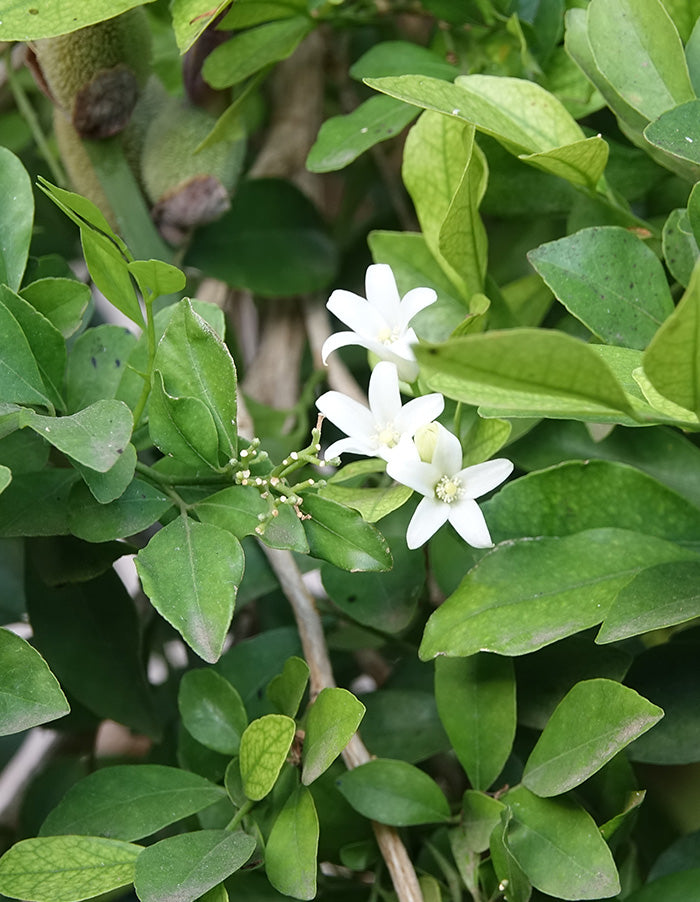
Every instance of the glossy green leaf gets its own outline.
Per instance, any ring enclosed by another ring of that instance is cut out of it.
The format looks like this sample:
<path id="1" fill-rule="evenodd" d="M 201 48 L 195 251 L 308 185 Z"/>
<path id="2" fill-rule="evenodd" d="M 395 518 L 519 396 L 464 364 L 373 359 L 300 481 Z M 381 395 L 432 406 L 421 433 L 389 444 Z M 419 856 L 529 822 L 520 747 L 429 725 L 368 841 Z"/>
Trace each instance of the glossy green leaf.
<path id="1" fill-rule="evenodd" d="M 564 793 L 586 780 L 633 740 L 648 730 L 663 717 L 663 711 L 632 690 L 612 680 L 596 679 L 577 683 L 558 705 L 526 762 L 523 778 L 524 785 L 539 796 L 552 796 Z"/>
<path id="2" fill-rule="evenodd" d="M 8 630 L 0 629 L 0 736 L 23 731 L 63 716 L 71 709 L 55 677 L 40 654 L 23 639 Z"/>
<path id="3" fill-rule="evenodd" d="M 188 771 L 156 764 L 120 765 L 101 768 L 73 785 L 47 817 L 41 828 L 40 835 L 89 835 L 131 841 L 146 837 L 175 822 L 198 812 L 224 797 L 224 790 L 201 777 Z"/>
<path id="4" fill-rule="evenodd" d="M 167 392 L 163 383 L 163 374 L 155 369 L 149 401 L 149 433 L 154 444 L 165 454 L 193 467 L 205 467 L 217 470 L 219 465 L 219 437 L 215 421 L 209 407 L 197 397 L 176 397 Z"/>
<path id="5" fill-rule="evenodd" d="M 588 10 L 588 35 L 597 67 L 627 103 L 651 120 L 655 119 L 667 110 L 694 98 L 680 38 L 670 17 L 659 0 L 648 0 L 642 4 L 635 0 L 592 0 Z M 625 53 L 619 52 L 624 44 Z"/>
<path id="6" fill-rule="evenodd" d="M 19 289 L 27 261 L 32 232 L 34 213 L 34 202 L 30 177 L 18 157 L 5 147 L 0 147 L 0 205 L 4 211 L 0 225 L 0 284 L 4 284 L 14 291 Z M 8 18 L 13 15 L 6 7 L 3 11 L 3 21 L 0 25 L 0 40 L 7 40 L 4 34 Z"/>
<path id="7" fill-rule="evenodd" d="M 308 493 L 303 499 L 302 510 L 311 517 L 302 521 L 308 542 L 311 555 L 348 571 L 383 571 L 392 568 L 392 557 L 387 542 L 377 529 L 363 520 L 359 513 L 329 499 Z"/>
<path id="8" fill-rule="evenodd" d="M 700 164 L 700 132 L 697 122 L 698 113 L 700 109 L 700 100 L 693 99 L 669 109 L 648 125 L 644 131 L 644 136 L 649 143 L 675 158 L 697 165 Z"/>
<path id="9" fill-rule="evenodd" d="M 122 254 L 111 240 L 101 233 L 87 228 L 81 228 L 81 240 L 84 257 L 92 278 L 99 290 L 120 312 L 139 326 L 143 326 L 143 317 L 137 296 L 127 267 L 127 263 Z"/>
<path id="10" fill-rule="evenodd" d="M 167 326 L 156 353 L 155 368 L 162 373 L 164 388 L 172 396 L 183 398 L 193 397 L 204 404 L 213 418 L 218 433 L 221 464 L 237 456 L 236 370 L 232 357 L 222 340 L 209 325 L 195 310 L 187 299 L 178 304 Z"/>
<path id="11" fill-rule="evenodd" d="M 290 717 L 295 717 L 307 686 L 309 678 L 309 667 L 303 659 L 296 656 L 290 656 L 285 662 L 282 672 L 273 677 L 266 689 L 266 695 L 279 712 Z"/>
<path id="12" fill-rule="evenodd" d="M 174 0 L 171 7 L 171 12 L 173 28 L 180 53 L 184 54 L 192 45 L 206 28 L 210 26 L 220 13 L 228 4 L 228 0 L 219 0 L 212 6 L 210 0 Z"/>
<path id="13" fill-rule="evenodd" d="M 241 737 L 248 723 L 245 708 L 238 692 L 230 682 L 210 668 L 187 671 L 180 682 L 178 698 L 178 706 L 184 726 L 192 736 L 205 746 L 223 754 L 234 755 L 238 754 Z"/>
<path id="14" fill-rule="evenodd" d="M 347 115 L 334 116 L 324 122 L 307 158 L 306 165 L 310 171 L 321 173 L 343 169 L 371 147 L 400 133 L 417 115 L 414 107 L 385 96 L 372 96 Z"/>
<path id="15" fill-rule="evenodd" d="M 208 523 L 200 523 L 183 514 L 159 531 L 137 555 L 136 564 L 144 589 L 157 611 L 180 632 L 185 641 L 201 658 L 210 663 L 219 659 L 232 617 L 237 590 L 243 575 L 244 557 L 239 541 L 228 532 Z"/>
<path id="16" fill-rule="evenodd" d="M 98 401 L 70 416 L 58 417 L 42 416 L 27 410 L 23 415 L 24 423 L 58 449 L 86 466 L 103 473 L 112 468 L 129 442 L 133 426 L 132 413 L 122 401 L 107 399 Z"/>
<path id="17" fill-rule="evenodd" d="M 169 837 L 158 842 L 144 850 L 136 865 L 134 878 L 135 890 L 141 902 L 193 902 L 212 889 L 245 864 L 254 851 L 256 843 L 254 838 L 240 831 L 212 830 L 201 830 Z"/>
<path id="18" fill-rule="evenodd" d="M 184 289 L 187 281 L 184 273 L 177 267 L 160 260 L 152 259 L 148 260 L 138 260 L 129 262 L 127 266 L 128 271 L 136 280 L 142 294 L 145 298 L 149 293 L 155 297 L 175 293 Z"/>
<path id="19" fill-rule="evenodd" d="M 453 659 L 442 657 L 435 662 L 435 695 L 441 720 L 456 753 L 474 789 L 487 790 L 499 775 L 511 752 L 516 725 L 515 682 L 512 661 L 508 658 L 481 653 L 468 658 Z"/>
<path id="20" fill-rule="evenodd" d="M 360 487 L 356 488 L 334 484 L 329 484 L 319 489 L 319 495 L 344 506 L 352 508 L 360 513 L 365 521 L 374 524 L 402 506 L 410 498 L 412 491 L 407 487 L 396 484 L 383 487 L 367 488 Z"/>
<path id="21" fill-rule="evenodd" d="M 665 262 L 673 277 L 684 287 L 688 286 L 695 264 L 700 256 L 700 250 L 693 234 L 688 214 L 684 208 L 672 210 L 664 224 L 662 236 L 662 245 Z"/>
<path id="22" fill-rule="evenodd" d="M 556 799 L 540 799 L 523 786 L 508 792 L 502 799 L 512 812 L 506 840 L 512 854 L 533 885 L 542 892 L 562 898 L 598 899 L 616 895 L 620 890 L 618 875 L 611 853 L 601 836 L 592 818 L 584 809 L 568 798 Z"/>
<path id="23" fill-rule="evenodd" d="M 511 329 L 467 336 L 437 345 L 417 346 L 416 351 L 422 374 L 430 388 L 457 400 L 520 416 L 574 417 L 603 422 L 610 419 L 618 422 L 621 412 L 629 412 L 629 405 L 621 387 L 610 370 L 585 343 L 561 332 L 529 329 Z"/>
<path id="24" fill-rule="evenodd" d="M 211 523 L 230 532 L 239 539 L 255 533 L 255 529 L 260 525 L 259 515 L 266 516 L 269 512 L 269 505 L 261 496 L 260 491 L 254 486 L 235 485 L 226 488 L 207 497 L 195 505 L 195 510 L 200 520 Z"/>
<path id="25" fill-rule="evenodd" d="M 262 799 L 270 792 L 275 783 L 288 754 L 295 734 L 296 726 L 292 718 L 278 714 L 269 714 L 255 720 L 247 727 L 241 739 L 239 761 L 244 790 L 247 797 L 255 801 Z"/>
<path id="26" fill-rule="evenodd" d="M 4 304 L 0 303 L 0 333 L 3 337 L 3 352 L 0 356 L 0 395 L 4 402 L 47 406 L 49 402 L 39 368 L 23 330 L 18 321 Z"/>
<path id="27" fill-rule="evenodd" d="M 643 361 L 644 371 L 656 390 L 671 401 L 700 415 L 700 267 L 695 267 L 688 287 L 673 313 L 667 318 L 654 337 L 644 355 Z"/>
<path id="28" fill-rule="evenodd" d="M 131 484 L 134 478 L 137 455 L 134 444 L 128 443 L 114 465 L 107 471 L 102 473 L 75 462 L 74 465 L 81 475 L 93 496 L 101 504 L 107 504 L 121 497 Z"/>
<path id="29" fill-rule="evenodd" d="M 449 807 L 447 800 L 438 786 L 425 772 L 403 761 L 377 758 L 347 772 L 336 780 L 337 788 L 355 810 L 366 817 L 379 822 L 396 826 L 404 826 L 445 821 L 449 818 Z"/>
<path id="30" fill-rule="evenodd" d="M 109 503 L 99 500 L 93 490 L 84 485 L 78 484 L 71 490 L 68 514 L 68 524 L 73 534 L 89 542 L 102 542 L 126 537 L 137 533 L 156 523 L 172 506 L 172 500 L 150 484 L 138 478 L 133 480 L 119 496 Z"/>
<path id="31" fill-rule="evenodd" d="M 0 892 L 14 898 L 20 898 L 32 902 L 78 902 L 128 885 L 133 881 L 135 863 L 143 850 L 140 846 L 116 840 L 89 836 L 57 836 L 25 839 L 11 847 L 0 860 Z"/>
<path id="32" fill-rule="evenodd" d="M 319 820 L 311 793 L 304 785 L 296 788 L 284 805 L 273 825 L 265 850 L 265 871 L 272 886 L 280 893 L 300 900 L 310 900 L 316 897 L 317 854 L 319 835 Z"/>
<path id="33" fill-rule="evenodd" d="M 505 543 L 484 556 L 466 576 L 456 591 L 429 619 L 420 648 L 420 658 L 426 660 L 438 655 L 467 656 L 481 650 L 510 655 L 523 654 L 595 625 L 603 619 L 620 590 L 641 570 L 661 562 L 693 559 L 694 555 L 672 543 L 626 530 L 594 529 L 563 537 L 528 538 Z"/>
<path id="34" fill-rule="evenodd" d="M 324 688 L 315 699 L 307 713 L 303 751 L 302 784 L 308 785 L 315 781 L 333 762 L 340 754 L 357 730 L 365 712 L 365 707 L 353 694 L 342 688 Z"/>
<path id="35" fill-rule="evenodd" d="M 599 338 L 610 344 L 642 349 L 647 345 L 661 324 L 673 311 L 673 303 L 663 268 L 653 251 L 630 231 L 616 227 L 603 227 L 583 230 L 565 238 L 542 245 L 529 253 L 528 258 L 559 300 Z"/>
<path id="36" fill-rule="evenodd" d="M 657 565 L 641 572 L 621 591 L 608 613 L 595 641 L 601 643 L 612 642 L 642 634 L 649 631 L 687 622 L 700 616 L 700 563 L 691 561 Z"/>
<path id="37" fill-rule="evenodd" d="M 238 186 L 229 212 L 214 224 L 197 229 L 185 261 L 234 287 L 245 288 L 264 297 L 286 297 L 325 289 L 334 276 L 336 265 L 336 250 L 316 209 L 306 197 L 291 184 L 281 179 L 259 178 L 242 181 Z M 269 260 L 275 259 L 275 267 L 270 267 Z"/>
<path id="38" fill-rule="evenodd" d="M 464 794 L 462 806 L 461 824 L 464 830 L 464 840 L 467 846 L 471 851 L 479 853 L 489 848 L 489 838 L 493 830 L 501 819 L 501 814 L 505 809 L 503 803 L 488 794 L 469 789 Z"/>
<path id="39" fill-rule="evenodd" d="M 116 397 L 117 391 L 126 368 L 127 362 L 137 343 L 136 337 L 129 331 L 123 327 L 110 324 L 105 324 L 91 328 L 78 337 L 71 346 L 66 373 L 66 398 L 69 412 L 76 412 L 97 401 Z"/>
<path id="40" fill-rule="evenodd" d="M 91 296 L 89 286 L 74 279 L 57 277 L 45 277 L 32 282 L 21 289 L 20 295 L 42 314 L 57 328 L 64 338 L 68 338 L 76 332 L 80 326 L 83 316 L 89 305 Z"/>

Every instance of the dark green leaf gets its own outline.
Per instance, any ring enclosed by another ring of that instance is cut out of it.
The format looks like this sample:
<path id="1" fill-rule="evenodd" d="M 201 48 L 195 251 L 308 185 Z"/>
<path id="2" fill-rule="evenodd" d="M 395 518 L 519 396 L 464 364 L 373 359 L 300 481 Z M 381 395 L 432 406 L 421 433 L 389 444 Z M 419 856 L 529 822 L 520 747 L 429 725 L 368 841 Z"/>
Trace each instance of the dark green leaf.
<path id="1" fill-rule="evenodd" d="M 137 459 L 137 454 L 134 445 L 129 442 L 114 465 L 107 471 L 102 473 L 75 462 L 74 464 L 96 500 L 101 504 L 107 504 L 121 497 L 133 481 Z"/>
<path id="2" fill-rule="evenodd" d="M 133 535 L 147 528 L 160 519 L 172 505 L 172 501 L 153 486 L 140 479 L 134 479 L 122 494 L 110 503 L 101 503 L 87 487 L 80 484 L 76 485 L 71 493 L 68 520 L 71 533 L 87 541 L 101 542 Z"/>
<path id="3" fill-rule="evenodd" d="M 528 902 L 532 892 L 532 885 L 524 873 L 510 849 L 507 841 L 508 831 L 508 826 L 512 818 L 509 811 L 504 811 L 490 837 L 490 848 L 491 858 L 499 885 L 499 889 L 503 889 L 503 898 L 508 902 Z"/>
<path id="4" fill-rule="evenodd" d="M 398 759 L 414 764 L 450 749 L 450 742 L 440 722 L 433 693 L 419 690 L 382 688 L 381 690 L 368 693 L 361 698 L 366 707 L 366 712 L 362 722 L 362 736 L 365 743 L 377 757 Z"/>
<path id="5" fill-rule="evenodd" d="M 14 291 L 19 289 L 27 261 L 32 232 L 34 213 L 34 205 L 31 181 L 27 172 L 17 156 L 5 147 L 0 147 L 0 205 L 3 211 L 2 220 L 0 224 L 0 283 L 4 284 Z M 3 13 L 3 22 L 0 26 L 1 40 L 8 40 L 4 36 L 7 20 L 19 13 L 5 9 Z"/>
<path id="6" fill-rule="evenodd" d="M 247 797 L 256 801 L 265 797 L 272 789 L 289 752 L 297 726 L 292 718 L 278 714 L 269 714 L 255 720 L 247 727 L 241 739 L 239 761 L 244 790 Z"/>
<path id="7" fill-rule="evenodd" d="M 0 736 L 20 732 L 63 716 L 71 709 L 56 679 L 39 653 L 24 640 L 8 630 L 0 628 Z"/>
<path id="8" fill-rule="evenodd" d="M 282 673 L 276 675 L 267 686 L 266 695 L 279 712 L 290 717 L 295 717 L 297 713 L 309 679 L 309 668 L 304 660 L 296 656 L 291 656 L 285 662 Z"/>
<path id="9" fill-rule="evenodd" d="M 266 516 L 269 512 L 269 505 L 261 497 L 260 491 L 253 486 L 236 485 L 227 487 L 197 503 L 194 508 L 200 520 L 211 523 L 230 532 L 239 539 L 255 533 L 256 527 L 260 526 L 260 515 Z"/>
<path id="10" fill-rule="evenodd" d="M 265 850 L 265 871 L 272 886 L 284 895 L 303 900 L 310 900 L 316 897 L 317 854 L 319 834 L 319 820 L 311 793 L 304 785 L 295 789 L 280 812 L 272 828 Z"/>
<path id="11" fill-rule="evenodd" d="M 178 705 L 184 726 L 194 738 L 207 747 L 224 754 L 234 755 L 238 754 L 241 737 L 247 725 L 248 721 L 243 703 L 237 691 L 227 680 L 211 669 L 199 669 L 186 672 L 181 680 L 178 697 Z"/>
<path id="12" fill-rule="evenodd" d="M 23 536 L 61 535 L 69 533 L 68 516 L 68 499 L 72 487 L 79 479 L 78 473 L 71 468 L 53 469 L 14 475 L 12 482 L 0 496 L 0 537 Z"/>
<path id="13" fill-rule="evenodd" d="M 58 805 L 48 816 L 41 827 L 41 836 L 68 834 L 101 836 L 128 841 L 136 840 L 150 835 L 172 823 L 196 813 L 224 797 L 224 790 L 201 777 L 187 771 L 155 764 L 119 765 L 99 769 L 71 787 Z"/>
<path id="14" fill-rule="evenodd" d="M 3 338 L 3 351 L 0 357 L 0 395 L 4 402 L 48 406 L 48 399 L 38 365 L 22 328 L 18 321 L 4 304 L 0 303 L 0 334 Z"/>
<path id="15" fill-rule="evenodd" d="M 79 411 L 98 400 L 115 397 L 129 357 L 137 343 L 136 337 L 126 329 L 120 326 L 105 324 L 88 330 L 77 338 L 71 347 L 66 374 L 66 398 L 69 412 Z"/>
<path id="16" fill-rule="evenodd" d="M 351 693 L 341 688 L 323 688 L 313 702 L 306 716 L 305 736 L 303 750 L 302 784 L 308 785 L 318 778 L 333 762 L 343 750 L 358 728 L 365 712 L 365 706 Z"/>
<path id="17" fill-rule="evenodd" d="M 700 101 L 695 98 L 687 102 L 669 108 L 645 128 L 644 136 L 650 144 L 661 149 L 672 156 L 696 165 L 700 164 L 700 130 L 698 126 L 698 114 L 700 110 Z"/>
<path id="18" fill-rule="evenodd" d="M 691 868 L 653 880 L 625 898 L 630 902 L 688 902 L 696 891 L 700 877 L 700 868 L 696 867 Z"/>
<path id="19" fill-rule="evenodd" d="M 294 507 L 288 503 L 281 503 L 275 509 L 278 513 L 272 516 L 265 522 L 259 524 L 262 528 L 261 540 L 270 548 L 295 551 L 302 554 L 308 553 L 309 546 L 303 525 Z"/>
<path id="20" fill-rule="evenodd" d="M 309 546 L 311 555 L 348 571 L 382 571 L 391 569 L 392 557 L 387 542 L 377 529 L 364 521 L 360 514 L 333 501 L 313 494 L 304 496 L 302 508 L 305 513 L 310 514 L 310 519 L 302 520 Z"/>

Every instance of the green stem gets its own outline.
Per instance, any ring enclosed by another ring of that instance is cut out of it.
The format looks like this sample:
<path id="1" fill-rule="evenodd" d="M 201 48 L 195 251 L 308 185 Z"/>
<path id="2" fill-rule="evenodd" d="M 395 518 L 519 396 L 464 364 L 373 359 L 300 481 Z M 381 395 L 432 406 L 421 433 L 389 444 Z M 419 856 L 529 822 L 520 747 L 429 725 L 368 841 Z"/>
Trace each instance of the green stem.
<path id="1" fill-rule="evenodd" d="M 151 390 L 151 381 L 156 348 L 156 341 L 153 308 L 153 296 L 149 294 L 149 297 L 145 298 L 146 316 L 146 328 L 148 352 L 148 361 L 147 370 L 144 380 L 144 384 L 139 398 L 133 413 L 134 425 L 136 429 L 142 416 Z"/>
<path id="2" fill-rule="evenodd" d="M 177 486 L 204 486 L 208 485 L 224 487 L 233 484 L 232 480 L 223 475 L 178 477 L 172 476 L 168 476 L 141 462 L 136 462 L 136 469 L 143 477 L 164 489 L 168 489 Z"/>
<path id="3" fill-rule="evenodd" d="M 256 803 L 250 800 L 247 800 L 236 813 L 225 829 L 228 830 L 234 830 L 243 819 L 250 811 Z"/>

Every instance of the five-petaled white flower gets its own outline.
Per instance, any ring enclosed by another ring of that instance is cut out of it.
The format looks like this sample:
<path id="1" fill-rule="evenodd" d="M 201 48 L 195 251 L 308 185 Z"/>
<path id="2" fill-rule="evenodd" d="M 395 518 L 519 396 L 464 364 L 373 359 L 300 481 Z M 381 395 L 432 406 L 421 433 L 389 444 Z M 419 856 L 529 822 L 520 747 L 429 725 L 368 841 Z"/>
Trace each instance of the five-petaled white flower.
<path id="1" fill-rule="evenodd" d="M 437 297 L 436 292 L 426 286 L 411 289 L 401 300 L 391 267 L 385 264 L 373 264 L 368 267 L 366 274 L 366 299 L 346 290 L 334 290 L 327 303 L 327 308 L 353 331 L 333 333 L 325 342 L 322 348 L 323 363 L 332 351 L 347 345 L 361 345 L 382 359 L 393 362 L 397 367 L 400 378 L 408 382 L 414 381 L 418 374 L 418 367 L 411 345 L 418 342 L 415 331 L 407 325 L 418 312 L 434 302 Z"/>
<path id="2" fill-rule="evenodd" d="M 387 465 L 387 472 L 392 478 L 424 495 L 409 524 L 406 539 L 409 548 L 417 548 L 423 544 L 448 520 L 467 543 L 476 548 L 487 548 L 493 545 L 485 519 L 475 499 L 492 490 L 507 478 L 513 470 L 513 464 L 505 459 L 498 459 L 462 468 L 462 449 L 459 439 L 438 423 L 437 434 L 431 462 L 422 461 L 414 441 L 404 439 Z"/>
<path id="3" fill-rule="evenodd" d="M 410 439 L 419 428 L 432 422 L 444 409 L 444 398 L 440 393 L 434 393 L 415 398 L 402 406 L 397 368 L 392 362 L 382 361 L 377 364 L 371 374 L 368 393 L 369 408 L 337 391 L 326 392 L 316 401 L 317 409 L 348 436 L 331 444 L 326 451 L 326 458 L 330 459 L 346 452 L 390 459 L 402 436 Z"/>

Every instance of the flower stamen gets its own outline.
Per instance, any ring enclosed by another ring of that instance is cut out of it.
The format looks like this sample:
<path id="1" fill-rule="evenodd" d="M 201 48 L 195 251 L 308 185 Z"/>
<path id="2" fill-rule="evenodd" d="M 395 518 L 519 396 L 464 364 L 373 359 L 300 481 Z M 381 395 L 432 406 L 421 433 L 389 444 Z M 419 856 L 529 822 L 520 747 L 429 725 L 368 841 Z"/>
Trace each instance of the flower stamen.
<path id="1" fill-rule="evenodd" d="M 379 446 L 385 446 L 389 448 L 394 448 L 398 443 L 400 439 L 400 433 L 394 428 L 393 423 L 379 430 L 376 436 L 376 439 Z"/>
<path id="2" fill-rule="evenodd" d="M 450 477 L 444 474 L 435 486 L 435 494 L 438 499 L 443 502 L 449 504 L 460 499 L 463 493 L 462 480 L 457 477 Z"/>

